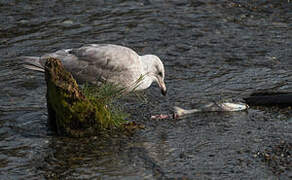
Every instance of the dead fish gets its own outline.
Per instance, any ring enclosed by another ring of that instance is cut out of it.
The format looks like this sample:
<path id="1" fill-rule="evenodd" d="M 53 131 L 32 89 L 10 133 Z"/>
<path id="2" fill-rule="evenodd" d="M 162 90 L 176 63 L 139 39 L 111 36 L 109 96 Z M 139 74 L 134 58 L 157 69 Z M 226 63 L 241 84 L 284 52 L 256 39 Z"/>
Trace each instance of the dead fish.
<path id="1" fill-rule="evenodd" d="M 184 115 L 201 112 L 221 112 L 226 111 L 226 112 L 230 111 L 234 112 L 235 111 L 241 111 L 246 110 L 250 107 L 247 104 L 243 103 L 233 103 L 227 102 L 223 103 L 213 102 L 211 103 L 210 103 L 197 109 L 192 109 L 188 110 L 181 108 L 177 106 L 174 106 L 174 110 L 173 114 L 165 114 L 153 115 L 152 114 L 151 119 L 169 119 L 171 118 L 176 119 Z"/>
<path id="2" fill-rule="evenodd" d="M 195 113 L 200 112 L 214 112 L 231 111 L 240 111 L 248 109 L 248 105 L 243 103 L 228 103 L 230 102 L 222 103 L 218 103 L 214 102 L 204 106 L 202 108 L 196 109 L 192 109 L 188 110 L 175 106 L 174 109 L 174 114 L 179 117 L 183 115 Z"/>

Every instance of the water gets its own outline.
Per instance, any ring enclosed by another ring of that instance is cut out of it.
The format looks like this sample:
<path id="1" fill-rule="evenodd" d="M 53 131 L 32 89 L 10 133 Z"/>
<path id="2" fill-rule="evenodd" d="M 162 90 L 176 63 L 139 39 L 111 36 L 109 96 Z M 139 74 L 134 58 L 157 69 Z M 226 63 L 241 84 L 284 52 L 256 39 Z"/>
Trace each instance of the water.
<path id="1" fill-rule="evenodd" d="M 214 113 L 201 113 L 178 120 L 150 120 L 150 115 L 169 112 L 174 105 L 191 108 L 207 100 L 226 99 L 230 98 L 240 100 L 252 92 L 262 90 L 291 91 L 292 81 L 292 3 L 286 0 L 272 1 L 242 1 L 238 0 L 202 1 L 165 1 L 161 0 L 127 1 L 120 0 L 106 1 L 74 1 L 66 0 L 34 1 L 0 0 L 0 7 L 0 147 L 0 179 L 158 179 L 177 178 L 200 179 L 287 179 L 292 177 L 291 166 L 280 166 L 274 172 L 269 164 L 258 157 L 257 153 L 273 148 L 281 142 L 292 143 L 291 109 L 263 108 L 253 107 L 246 112 Z M 162 97 L 156 84 L 146 91 L 148 103 L 137 101 L 126 104 L 132 114 L 131 119 L 145 125 L 146 129 L 138 132 L 132 137 L 124 137 L 73 139 L 55 136 L 47 127 L 47 117 L 45 93 L 46 88 L 42 74 L 25 70 L 20 66 L 21 60 L 16 58 L 22 55 L 40 55 L 60 49 L 78 47 L 86 43 L 110 43 L 124 45 L 132 48 L 140 54 L 152 53 L 158 55 L 165 63 L 168 92 L 167 97 Z M 292 162 L 291 156 L 287 156 L 288 164 Z"/>

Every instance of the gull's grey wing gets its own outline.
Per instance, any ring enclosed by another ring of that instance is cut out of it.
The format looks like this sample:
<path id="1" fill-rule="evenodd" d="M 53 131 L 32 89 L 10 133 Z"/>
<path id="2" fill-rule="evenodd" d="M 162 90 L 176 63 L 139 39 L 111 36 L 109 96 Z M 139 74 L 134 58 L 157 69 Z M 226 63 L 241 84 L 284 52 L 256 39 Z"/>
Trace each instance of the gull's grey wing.
<path id="1" fill-rule="evenodd" d="M 59 50 L 53 53 L 46 54 L 40 57 L 40 63 L 44 66 L 47 59 L 47 58 L 51 57 L 56 58 L 62 61 L 63 66 L 69 71 L 72 72 L 78 72 L 82 69 L 88 65 L 88 63 L 83 61 L 79 61 L 78 57 L 75 56 L 75 55 L 68 53 L 72 50 L 70 49 L 66 49 L 68 50 Z"/>
<path id="2" fill-rule="evenodd" d="M 104 44 L 93 44 L 89 45 L 86 45 L 80 48 L 70 49 L 64 50 L 60 50 L 54 53 L 46 54 L 40 58 L 44 65 L 46 59 L 49 57 L 53 57 L 57 58 L 61 60 L 65 68 L 72 73 L 75 78 L 80 82 L 84 82 L 85 81 L 95 83 L 102 81 L 118 82 L 119 83 L 126 86 L 136 80 L 141 75 L 136 72 L 141 72 L 141 63 L 139 55 L 132 50 L 128 48 L 116 45 Z"/>
<path id="3" fill-rule="evenodd" d="M 75 55 L 78 59 L 79 61 L 83 61 L 87 62 L 91 66 L 96 66 L 105 69 L 113 71 L 121 71 L 125 70 L 130 69 L 138 65 L 140 66 L 140 64 L 139 55 L 135 52 L 129 48 L 124 47 L 122 46 L 107 44 L 90 44 L 92 45 L 87 45 L 80 48 L 74 49 L 73 49 L 68 53 Z"/>

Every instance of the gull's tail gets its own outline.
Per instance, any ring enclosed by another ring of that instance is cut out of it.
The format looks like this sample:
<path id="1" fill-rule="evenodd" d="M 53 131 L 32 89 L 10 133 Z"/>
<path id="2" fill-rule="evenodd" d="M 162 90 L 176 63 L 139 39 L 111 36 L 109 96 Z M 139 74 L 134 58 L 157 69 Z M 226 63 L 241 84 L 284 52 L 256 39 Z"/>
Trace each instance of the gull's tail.
<path id="1" fill-rule="evenodd" d="M 23 63 L 23 65 L 25 68 L 41 72 L 45 72 L 44 67 L 40 62 L 40 57 L 27 56 L 23 56 L 19 59 L 22 59 Z"/>

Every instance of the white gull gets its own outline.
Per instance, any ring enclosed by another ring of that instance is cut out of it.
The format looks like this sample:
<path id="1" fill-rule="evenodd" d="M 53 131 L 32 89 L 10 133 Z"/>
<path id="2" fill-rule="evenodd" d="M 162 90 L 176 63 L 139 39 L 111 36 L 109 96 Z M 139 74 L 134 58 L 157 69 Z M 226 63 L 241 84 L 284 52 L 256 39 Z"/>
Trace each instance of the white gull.
<path id="1" fill-rule="evenodd" d="M 60 59 L 65 69 L 72 73 L 73 77 L 80 83 L 88 82 L 94 84 L 109 82 L 116 84 L 122 88 L 129 90 L 142 90 L 150 87 L 153 81 L 158 83 L 159 86 L 163 95 L 166 95 L 166 87 L 164 82 L 165 72 L 163 63 L 157 56 L 150 54 L 139 56 L 136 52 L 129 48 L 123 46 L 108 44 L 90 44 L 78 48 L 59 50 L 53 53 L 46 54 L 40 57 L 25 56 L 21 57 L 24 61 L 26 68 L 44 72 L 44 66 L 47 58 L 52 57 Z"/>

